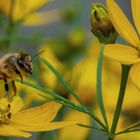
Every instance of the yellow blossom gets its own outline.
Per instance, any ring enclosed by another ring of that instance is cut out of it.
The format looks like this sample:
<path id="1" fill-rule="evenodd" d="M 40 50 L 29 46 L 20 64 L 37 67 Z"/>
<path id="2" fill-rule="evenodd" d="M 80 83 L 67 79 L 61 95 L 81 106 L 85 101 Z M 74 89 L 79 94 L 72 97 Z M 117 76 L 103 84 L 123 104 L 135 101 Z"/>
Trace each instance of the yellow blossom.
<path id="1" fill-rule="evenodd" d="M 45 51 L 41 56 L 47 60 L 58 70 L 63 67 L 62 63 L 61 63 L 55 55 L 55 54 L 52 49 L 51 46 L 45 43 L 45 44 L 42 45 L 40 49 L 40 51 L 45 50 Z M 42 80 L 42 82 L 43 80 L 46 86 L 52 89 L 53 89 L 55 88 L 58 81 L 57 82 L 57 77 L 53 74 L 51 70 L 49 70 L 46 66 L 41 63 L 41 69 L 42 71 L 40 75 Z"/>
<path id="2" fill-rule="evenodd" d="M 8 136 L 25 137 L 29 137 L 32 135 L 28 132 L 48 131 L 60 128 L 74 124 L 76 123 L 73 121 L 68 121 L 52 122 L 58 112 L 61 107 L 61 105 L 52 101 L 40 106 L 25 110 L 20 111 L 23 106 L 23 103 L 21 99 L 19 97 L 15 97 L 14 96 L 13 101 L 10 102 L 6 99 L 8 98 L 2 98 L 0 101 L 0 135 L 3 136 Z"/>
<path id="3" fill-rule="evenodd" d="M 109 15 L 112 22 L 116 30 L 124 40 L 125 40 L 130 44 L 128 45 L 116 44 L 112 44 L 106 45 L 105 52 L 104 54 L 109 57 L 120 62 L 122 64 L 126 64 L 128 65 L 133 64 L 133 65 L 130 71 L 130 76 L 134 84 L 140 89 L 140 72 L 139 74 L 140 66 L 140 39 L 137 33 L 138 31 L 139 35 L 140 33 L 140 24 L 139 20 L 140 14 L 140 7 L 139 9 L 140 1 L 138 0 L 131 0 L 132 13 L 134 21 L 137 31 L 137 32 L 135 31 L 135 30 L 129 21 L 124 14 L 115 1 L 116 0 L 107 0 L 107 6 Z M 113 12 L 116 11 L 118 12 Z"/>
<path id="4" fill-rule="evenodd" d="M 122 134 L 124 135 L 119 135 L 116 137 L 120 140 L 125 140 L 123 139 L 130 140 L 134 140 L 132 139 L 136 140 L 140 140 L 140 136 L 138 132 L 131 132 L 133 133 Z"/>
<path id="5" fill-rule="evenodd" d="M 74 125 L 69 127 L 68 127 L 60 130 L 58 136 L 57 140 L 85 140 L 87 137 L 89 133 L 89 129 L 87 128 L 86 128 L 79 126 Z M 90 117 L 88 115 L 74 110 L 74 111 L 69 112 L 64 118 L 64 120 L 72 120 L 74 121 L 79 120 L 79 121 L 81 124 L 90 125 Z"/>
<path id="6" fill-rule="evenodd" d="M 21 92 L 23 94 L 21 95 L 23 98 L 22 98 L 24 102 L 24 107 L 28 107 L 32 102 L 43 102 L 47 100 L 39 95 L 44 95 L 50 99 L 53 99 L 53 97 L 49 95 L 48 95 L 41 91 L 29 86 L 23 84 L 18 82 L 16 82 L 17 89 L 19 90 L 17 90 L 19 93 L 18 92 L 19 96 Z M 37 82 L 33 80 L 29 80 L 29 79 L 25 77 L 24 80 L 29 82 L 33 84 L 37 84 Z M 24 96 L 22 96 L 23 95 L 24 93 Z"/>
<path id="7" fill-rule="evenodd" d="M 96 105 L 97 105 L 97 99 L 95 94 L 96 92 L 96 73 L 98 58 L 100 50 L 100 44 L 98 40 L 97 39 L 93 39 L 89 44 L 85 53 L 84 57 L 80 62 L 76 64 L 72 72 L 73 74 L 70 83 L 72 87 L 74 87 L 75 90 L 78 95 L 81 99 L 83 103 L 90 107 L 94 106 L 92 110 L 99 118 L 103 120 L 101 113 L 99 109 Z M 104 59 L 102 75 L 103 77 L 102 83 L 103 82 L 102 86 L 103 90 L 103 97 L 106 110 L 107 117 L 109 124 L 110 128 L 111 126 L 113 117 L 118 96 L 118 91 L 120 82 L 120 78 L 121 74 L 120 71 L 121 67 L 118 62 L 114 62 L 113 60 L 106 57 Z M 73 126 L 68 127 L 60 130 L 59 134 L 57 139 L 63 140 L 67 139 L 74 140 L 77 138 L 77 140 L 84 140 L 88 137 L 90 129 L 81 128 L 81 127 L 73 125 Z M 139 90 L 133 85 L 131 80 L 129 80 L 128 83 L 128 87 L 126 90 L 126 95 L 123 106 L 122 112 L 123 112 L 127 109 L 129 110 L 130 108 L 140 104 L 139 103 L 140 97 L 136 95 L 140 94 L 139 93 Z M 86 125 L 92 125 L 90 122 L 90 118 L 86 115 L 77 111 L 72 111 L 68 113 L 67 113 L 63 120 L 76 120 L 78 117 L 80 122 Z M 123 116 L 123 113 L 122 113 L 120 117 L 117 129 L 117 131 L 121 131 L 122 130 L 126 127 L 128 126 L 129 119 L 126 120 L 126 116 Z M 76 105 L 78 103 L 70 96 L 69 99 L 73 101 Z M 133 138 L 135 139 L 135 137 L 133 134 Z M 124 136 L 120 135 L 119 138 L 122 136 L 123 137 Z"/>
<path id="8" fill-rule="evenodd" d="M 27 18 L 26 17 L 23 21 L 23 25 L 26 26 L 36 26 L 41 25 L 48 24 L 59 21 L 60 19 L 59 14 L 57 10 L 50 10 L 48 11 L 39 12 L 35 12 L 33 13 L 28 15 Z"/>
<path id="9" fill-rule="evenodd" d="M 85 42 L 86 36 L 85 38 L 86 34 L 85 32 L 82 28 L 78 28 L 76 29 L 69 34 L 68 38 L 68 42 L 70 46 L 71 47 L 76 49 L 77 48 L 81 47 Z"/>
<path id="10" fill-rule="evenodd" d="M 56 10 L 45 11 L 41 12 L 36 12 L 36 11 L 45 5 L 50 1 L 48 0 L 39 0 L 41 1 L 35 0 L 4 0 L 0 0 L 0 10 L 3 14 L 7 16 L 14 22 L 22 21 L 23 25 L 33 26 L 38 25 L 42 25 L 44 24 L 53 22 L 58 20 L 58 14 Z M 44 17 L 48 17 L 49 18 L 44 18 Z"/>

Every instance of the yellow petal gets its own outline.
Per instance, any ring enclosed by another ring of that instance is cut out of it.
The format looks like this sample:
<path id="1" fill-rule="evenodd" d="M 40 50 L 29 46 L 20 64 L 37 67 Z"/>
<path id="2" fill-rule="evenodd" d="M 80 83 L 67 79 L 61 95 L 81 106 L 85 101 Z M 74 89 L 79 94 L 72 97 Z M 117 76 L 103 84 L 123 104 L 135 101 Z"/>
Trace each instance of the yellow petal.
<path id="1" fill-rule="evenodd" d="M 29 133 L 27 133 L 23 131 L 21 131 L 12 126 L 8 125 L 1 125 L 0 128 L 0 136 L 9 136 L 22 137 L 27 138 L 31 136 L 31 134 Z"/>
<path id="2" fill-rule="evenodd" d="M 13 6 L 12 13 L 11 15 L 13 16 L 11 17 L 13 21 L 16 21 L 23 17 L 23 16 L 29 12 L 29 9 L 31 12 L 31 9 L 27 8 L 26 1 L 16 0 L 15 0 L 13 4 L 13 1 L 9 0 L 1 0 L 0 3 L 0 8 L 3 13 L 7 16 L 10 16 L 9 12 L 10 14 L 11 12 L 11 6 Z"/>
<path id="3" fill-rule="evenodd" d="M 138 46 L 140 43 L 139 38 L 133 27 L 122 11 L 119 7 L 115 1 L 116 0 L 107 0 L 107 6 L 109 15 L 112 22 L 116 30 L 120 35 L 123 38 L 132 45 L 134 46 Z"/>
<path id="4" fill-rule="evenodd" d="M 131 0 L 132 13 L 134 22 L 137 29 L 139 33 L 140 36 L 140 0 Z"/>
<path id="5" fill-rule="evenodd" d="M 31 13 L 40 8 L 46 4 L 47 4 L 49 0 L 14 0 L 14 3 L 11 2 L 13 1 L 9 0 L 0 0 L 0 9 L 5 15 L 9 16 L 9 13 L 11 9 L 11 4 L 13 4 L 13 9 L 12 20 L 15 21 L 22 19 L 23 17 Z"/>
<path id="6" fill-rule="evenodd" d="M 64 66 L 62 64 L 55 54 L 55 53 L 52 48 L 52 45 L 48 43 L 44 43 L 40 48 L 40 51 L 45 50 L 44 54 L 43 52 L 41 56 L 50 62 L 56 69 L 60 69 L 61 67 L 61 71 L 62 70 Z M 47 83 L 47 87 L 52 88 L 50 89 L 55 89 L 56 85 L 58 79 L 57 78 L 50 70 L 46 69 L 46 66 L 44 65 L 42 65 L 42 71 L 40 75 L 41 78 L 44 83 Z"/>
<path id="7" fill-rule="evenodd" d="M 122 134 L 117 136 L 117 139 L 120 140 L 140 140 L 140 136 L 139 132 L 131 132 L 133 133 Z"/>
<path id="8" fill-rule="evenodd" d="M 8 98 L 1 98 L 0 101 L 0 109 L 1 109 L 5 110 L 7 107 L 9 103 L 10 102 L 6 99 Z"/>
<path id="9" fill-rule="evenodd" d="M 113 59 L 120 62 L 122 64 L 132 64 L 137 62 L 140 61 L 139 53 L 140 52 L 135 49 L 134 48 L 119 44 L 113 44 L 115 45 L 111 44 L 113 45 L 109 44 L 111 45 L 106 45 L 104 53 L 104 55 Z"/>
<path id="10" fill-rule="evenodd" d="M 37 101 L 41 102 L 48 101 L 46 99 L 40 96 L 40 95 L 44 95 L 48 97 L 49 98 L 51 98 L 51 96 L 47 95 L 43 92 L 41 92 L 41 91 L 36 89 L 23 84 L 19 82 L 16 82 L 16 85 L 18 89 L 18 91 L 23 91 L 21 92 L 26 93 L 23 100 L 24 104 L 24 108 L 27 108 L 32 102 L 36 102 Z M 34 84 L 38 84 L 33 80 L 29 80 L 29 77 L 28 80 L 25 76 L 24 80 L 26 80 L 26 81 Z"/>
<path id="11" fill-rule="evenodd" d="M 46 122 L 46 123 L 52 121 L 55 117 L 57 113 L 61 107 L 61 105 L 55 102 L 49 102 L 45 104 L 38 107 L 36 107 L 22 111 L 12 115 L 12 119 L 11 117 L 12 122 L 23 125 L 34 125 Z"/>
<path id="12" fill-rule="evenodd" d="M 12 123 L 10 124 L 16 128 L 21 129 L 19 130 L 30 131 L 36 132 L 41 131 L 49 131 L 62 128 L 68 126 L 74 125 L 78 122 L 76 121 L 66 121 L 54 122 L 48 123 L 44 121 L 44 123 L 36 123 L 38 124 L 35 123 L 31 125 L 29 124 L 25 124 L 23 123 L 22 125 L 17 123 Z"/>
<path id="13" fill-rule="evenodd" d="M 66 128 L 60 130 L 59 133 L 58 138 L 56 139 L 61 140 L 86 140 L 87 137 L 89 133 L 90 129 L 89 129 L 75 125 L 71 126 L 70 126 Z M 90 125 L 90 119 L 88 115 L 74 110 L 65 115 L 64 121 L 65 120 L 77 120 L 81 123 L 83 124 Z"/>
<path id="14" fill-rule="evenodd" d="M 29 15 L 24 19 L 23 24 L 25 26 L 38 26 L 52 23 L 58 21 L 59 19 L 58 11 L 54 10 L 50 10 L 52 11 L 47 11 L 43 12 L 33 13 Z"/>
<path id="15" fill-rule="evenodd" d="M 41 8 L 43 6 L 49 2 L 51 0 L 25 0 L 27 1 L 23 1 L 23 3 L 26 3 L 26 7 L 29 9 L 31 10 L 29 11 Z"/>
<path id="16" fill-rule="evenodd" d="M 140 92 L 131 79 L 131 77 L 128 81 L 126 91 L 125 90 L 126 93 L 123 105 L 123 109 L 126 110 L 128 110 L 136 107 L 139 106 L 140 96 L 138 96 L 140 93 Z M 132 115 L 135 116 L 133 113 Z M 130 117 L 131 118 L 131 114 Z"/>
<path id="17" fill-rule="evenodd" d="M 139 90 L 140 88 L 140 62 L 135 64 L 134 64 L 131 69 L 130 72 L 130 76 L 133 82 Z"/>
<path id="18" fill-rule="evenodd" d="M 23 102 L 22 99 L 18 96 L 16 96 L 12 99 L 14 100 L 10 103 L 11 107 L 10 109 L 12 114 L 14 114 L 22 109 L 24 105 L 23 106 Z"/>

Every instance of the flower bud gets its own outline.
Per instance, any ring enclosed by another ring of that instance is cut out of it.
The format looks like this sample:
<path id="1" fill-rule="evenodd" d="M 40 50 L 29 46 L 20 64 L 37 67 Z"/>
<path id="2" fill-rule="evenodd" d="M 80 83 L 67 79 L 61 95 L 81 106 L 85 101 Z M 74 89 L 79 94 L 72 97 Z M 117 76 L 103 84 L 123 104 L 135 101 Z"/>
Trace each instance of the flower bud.
<path id="1" fill-rule="evenodd" d="M 91 30 L 94 35 L 98 38 L 101 43 L 106 44 L 110 43 L 114 43 L 117 37 L 117 32 L 116 32 L 114 27 L 109 18 L 109 16 L 107 10 L 102 4 L 96 3 L 94 4 L 92 4 L 91 17 L 90 16 L 91 25 L 92 29 Z"/>

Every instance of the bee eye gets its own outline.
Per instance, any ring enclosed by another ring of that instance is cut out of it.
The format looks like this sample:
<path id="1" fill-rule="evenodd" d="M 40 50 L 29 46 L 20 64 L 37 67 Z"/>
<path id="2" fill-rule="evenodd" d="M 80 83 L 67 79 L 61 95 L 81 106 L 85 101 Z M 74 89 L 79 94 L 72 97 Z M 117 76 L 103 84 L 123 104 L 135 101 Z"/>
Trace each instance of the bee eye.
<path id="1" fill-rule="evenodd" d="M 24 63 L 22 59 L 19 59 L 18 62 L 17 62 L 20 67 L 24 67 Z"/>

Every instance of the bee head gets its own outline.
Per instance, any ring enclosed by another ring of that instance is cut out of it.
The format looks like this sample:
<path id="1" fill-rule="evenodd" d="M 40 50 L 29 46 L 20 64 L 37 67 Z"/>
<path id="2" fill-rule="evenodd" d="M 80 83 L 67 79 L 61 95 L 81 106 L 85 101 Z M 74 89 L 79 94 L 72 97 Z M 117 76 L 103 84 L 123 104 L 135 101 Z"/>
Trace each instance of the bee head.
<path id="1" fill-rule="evenodd" d="M 17 65 L 18 63 L 19 68 L 27 74 L 32 74 L 32 65 L 31 58 L 28 54 L 24 53 L 21 53 L 18 58 L 17 61 Z"/>

